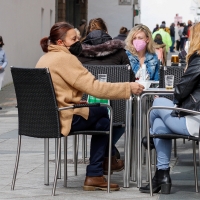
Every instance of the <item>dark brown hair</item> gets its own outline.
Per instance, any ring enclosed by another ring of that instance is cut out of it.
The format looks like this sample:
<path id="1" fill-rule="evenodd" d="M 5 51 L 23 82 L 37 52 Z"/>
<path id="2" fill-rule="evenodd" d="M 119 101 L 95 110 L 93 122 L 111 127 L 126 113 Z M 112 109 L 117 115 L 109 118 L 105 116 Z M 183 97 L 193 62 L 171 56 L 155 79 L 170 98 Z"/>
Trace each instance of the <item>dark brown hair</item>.
<path id="1" fill-rule="evenodd" d="M 162 40 L 162 38 L 161 34 L 158 33 L 158 35 L 157 33 L 154 39 L 154 41 L 157 40 Z"/>
<path id="2" fill-rule="evenodd" d="M 91 19 L 89 22 L 89 24 L 87 28 L 86 35 L 88 35 L 91 31 L 96 30 L 101 30 L 107 32 L 108 32 L 108 30 L 106 24 L 102 18 L 94 18 L 96 19 Z"/>
<path id="3" fill-rule="evenodd" d="M 2 36 L 0 36 L 0 42 L 1 42 L 0 46 L 1 48 L 4 44 Z"/>
<path id="4" fill-rule="evenodd" d="M 50 43 L 55 45 L 56 43 L 59 39 L 63 40 L 64 39 L 66 35 L 69 30 L 75 28 L 72 25 L 66 22 L 58 22 L 54 24 L 50 31 L 50 33 L 49 37 L 45 37 L 41 39 L 40 43 L 41 47 L 44 52 L 48 52 L 48 41 L 50 41 Z"/>
<path id="5" fill-rule="evenodd" d="M 121 27 L 120 32 L 118 33 L 122 34 L 126 34 L 128 30 L 126 27 Z"/>

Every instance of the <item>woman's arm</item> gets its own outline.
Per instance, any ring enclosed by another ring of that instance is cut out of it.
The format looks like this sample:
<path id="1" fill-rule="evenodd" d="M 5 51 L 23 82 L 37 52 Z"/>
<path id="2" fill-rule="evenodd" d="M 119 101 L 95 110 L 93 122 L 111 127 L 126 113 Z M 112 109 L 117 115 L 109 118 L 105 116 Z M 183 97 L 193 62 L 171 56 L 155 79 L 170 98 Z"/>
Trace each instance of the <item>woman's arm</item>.
<path id="1" fill-rule="evenodd" d="M 158 58 L 156 54 L 155 54 L 153 60 L 154 58 L 156 64 L 155 67 L 154 77 L 153 75 L 152 80 L 158 81 L 159 79 L 159 72 L 160 64 L 159 66 L 160 61 L 159 63 Z"/>

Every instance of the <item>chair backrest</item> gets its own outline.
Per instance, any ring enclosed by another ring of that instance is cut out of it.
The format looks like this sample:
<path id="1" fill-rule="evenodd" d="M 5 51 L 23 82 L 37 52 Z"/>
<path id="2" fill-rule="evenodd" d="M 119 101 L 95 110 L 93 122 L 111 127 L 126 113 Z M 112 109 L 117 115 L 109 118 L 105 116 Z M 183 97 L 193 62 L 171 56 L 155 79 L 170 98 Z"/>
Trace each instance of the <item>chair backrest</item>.
<path id="1" fill-rule="evenodd" d="M 113 82 L 111 83 L 120 82 L 129 82 L 132 80 L 133 76 L 131 70 L 132 72 L 130 65 L 84 65 L 85 69 L 86 67 L 98 80 L 98 74 L 107 74 L 107 82 Z M 125 100 L 111 100 L 110 103 L 113 109 L 113 124 L 116 125 L 121 125 L 125 124 L 125 116 L 126 104 Z M 84 99 L 86 99 L 86 96 L 84 96 Z"/>
<path id="2" fill-rule="evenodd" d="M 15 89 L 17 101 L 18 110 L 19 126 L 19 135 L 24 135 L 32 137 L 45 138 L 57 138 L 61 137 L 59 116 L 57 103 L 55 95 L 54 89 L 49 71 L 47 68 L 25 68 L 11 67 L 11 72 Z"/>

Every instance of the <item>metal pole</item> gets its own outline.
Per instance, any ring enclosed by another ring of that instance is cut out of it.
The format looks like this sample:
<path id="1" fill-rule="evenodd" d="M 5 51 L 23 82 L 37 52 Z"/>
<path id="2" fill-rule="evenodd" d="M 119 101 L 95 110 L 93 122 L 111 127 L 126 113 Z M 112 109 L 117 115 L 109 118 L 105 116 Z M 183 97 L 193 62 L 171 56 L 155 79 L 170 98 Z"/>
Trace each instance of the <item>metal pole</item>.
<path id="1" fill-rule="evenodd" d="M 45 138 L 44 141 L 44 183 L 45 185 L 49 185 L 49 138 Z"/>

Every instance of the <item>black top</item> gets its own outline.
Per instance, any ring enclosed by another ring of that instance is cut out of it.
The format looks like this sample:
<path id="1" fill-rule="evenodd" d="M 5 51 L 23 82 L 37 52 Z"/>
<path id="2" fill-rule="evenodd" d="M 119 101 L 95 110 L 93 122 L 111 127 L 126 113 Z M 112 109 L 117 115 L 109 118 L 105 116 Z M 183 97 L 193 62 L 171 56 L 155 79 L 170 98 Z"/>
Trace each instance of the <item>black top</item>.
<path id="1" fill-rule="evenodd" d="M 125 34 L 119 34 L 119 35 L 113 38 L 114 39 L 119 39 L 123 41 L 126 39 L 127 35 Z"/>
<path id="2" fill-rule="evenodd" d="M 191 105 L 192 103 L 195 107 L 194 109 L 199 111 L 200 109 L 200 55 L 199 55 L 195 53 L 191 56 L 189 61 L 188 63 L 188 67 L 184 74 L 183 75 L 180 81 L 175 87 L 174 98 L 175 96 L 174 103 L 181 107 L 191 109 L 192 105 Z"/>
<path id="3" fill-rule="evenodd" d="M 126 54 L 124 49 L 125 45 L 124 41 L 117 39 L 112 39 L 110 35 L 109 35 L 105 32 L 100 30 L 97 30 L 90 32 L 82 43 L 82 48 L 83 48 L 82 52 L 78 57 L 78 58 L 82 64 L 86 64 L 107 65 L 119 65 L 130 64 L 128 57 Z"/>

